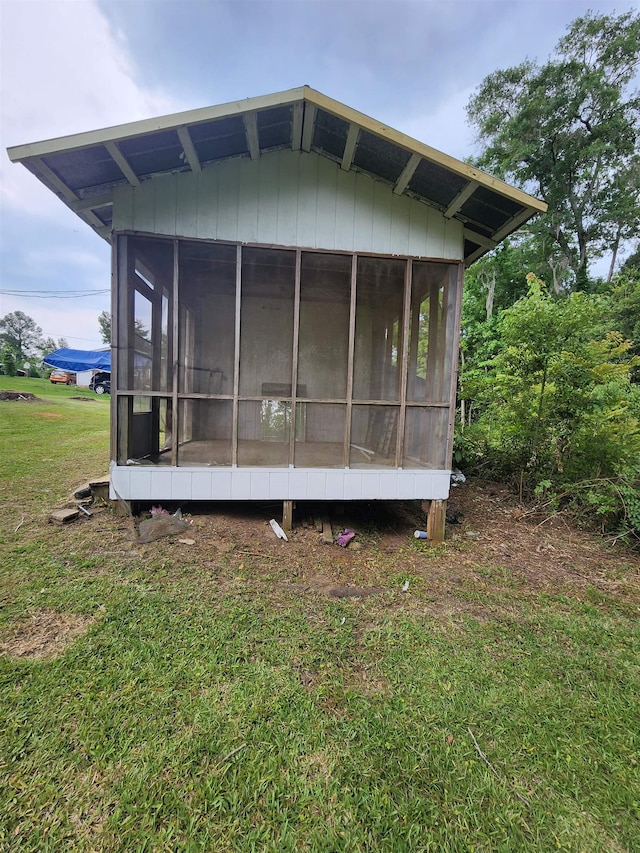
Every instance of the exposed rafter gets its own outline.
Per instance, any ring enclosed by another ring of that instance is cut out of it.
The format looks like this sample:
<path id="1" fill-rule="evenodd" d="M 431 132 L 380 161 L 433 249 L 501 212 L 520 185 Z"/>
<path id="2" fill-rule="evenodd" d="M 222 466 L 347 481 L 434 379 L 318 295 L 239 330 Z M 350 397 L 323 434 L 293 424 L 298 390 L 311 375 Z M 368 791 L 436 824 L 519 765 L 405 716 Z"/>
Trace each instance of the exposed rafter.
<path id="1" fill-rule="evenodd" d="M 496 241 L 484 235 L 478 233 L 469 228 L 464 228 L 463 232 L 466 239 L 479 245 L 486 249 L 490 250 L 496 247 L 497 243 Z"/>
<path id="2" fill-rule="evenodd" d="M 257 116 L 256 111 L 243 115 L 243 120 L 247 142 L 248 149 L 252 160 L 258 160 L 260 157 L 260 147 L 257 123 Z"/>
<path id="3" fill-rule="evenodd" d="M 179 127 L 177 130 L 178 136 L 182 145 L 185 157 L 190 167 L 193 172 L 201 172 L 201 165 L 190 135 L 188 129 L 185 127 Z"/>
<path id="4" fill-rule="evenodd" d="M 350 124 L 348 133 L 342 160 L 341 163 L 341 169 L 348 172 L 351 167 L 358 141 L 360 132 L 360 128 L 354 124 Z"/>
<path id="5" fill-rule="evenodd" d="M 107 150 L 120 169 L 127 180 L 134 187 L 140 185 L 140 180 L 119 148 L 116 142 L 106 142 L 105 146 Z"/>
<path id="6" fill-rule="evenodd" d="M 113 194 L 103 195 L 69 202 L 69 206 L 74 212 L 79 213 L 83 211 L 90 210 L 113 205 Z"/>
<path id="7" fill-rule="evenodd" d="M 414 153 L 411 156 L 395 184 L 394 191 L 395 194 L 400 195 L 404 192 L 417 168 L 422 158 L 418 154 Z"/>
<path id="8" fill-rule="evenodd" d="M 43 176 L 46 177 L 55 190 L 61 194 L 69 205 L 79 201 L 77 194 L 70 189 L 42 159 L 37 159 L 34 164 Z M 103 227 L 104 223 L 90 210 L 82 210 L 77 213 L 87 222 L 94 227 Z"/>
<path id="9" fill-rule="evenodd" d="M 479 187 L 478 181 L 470 181 L 452 201 L 444 213 L 445 218 L 450 219 L 456 214 Z"/>

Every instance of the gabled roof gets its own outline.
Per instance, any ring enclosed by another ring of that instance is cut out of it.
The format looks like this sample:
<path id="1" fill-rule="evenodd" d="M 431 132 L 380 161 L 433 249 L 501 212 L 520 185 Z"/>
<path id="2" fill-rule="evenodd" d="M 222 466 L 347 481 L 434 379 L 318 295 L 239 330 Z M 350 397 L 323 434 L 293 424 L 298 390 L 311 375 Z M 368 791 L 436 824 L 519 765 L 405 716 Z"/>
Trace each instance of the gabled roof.
<path id="1" fill-rule="evenodd" d="M 335 161 L 342 169 L 360 171 L 388 184 L 396 194 L 405 194 L 441 211 L 445 217 L 458 219 L 465 224 L 465 262 L 472 263 L 537 213 L 546 211 L 546 203 L 305 86 L 288 91 L 44 141 L 7 149 L 11 161 L 22 163 L 80 217 L 106 239 L 110 239 L 114 188 L 128 184 L 134 187 L 163 173 L 198 172 L 213 163 L 235 157 L 259 158 L 263 153 L 280 149 L 312 151 Z"/>

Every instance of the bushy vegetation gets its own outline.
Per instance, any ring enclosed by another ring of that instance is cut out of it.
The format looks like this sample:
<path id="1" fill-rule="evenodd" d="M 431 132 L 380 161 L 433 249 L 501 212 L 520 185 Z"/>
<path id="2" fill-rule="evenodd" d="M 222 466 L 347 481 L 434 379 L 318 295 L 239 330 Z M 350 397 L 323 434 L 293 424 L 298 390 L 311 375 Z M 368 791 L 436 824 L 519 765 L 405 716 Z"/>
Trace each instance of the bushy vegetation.
<path id="1" fill-rule="evenodd" d="M 546 199 L 549 210 L 468 270 L 465 287 L 461 362 L 460 417 L 456 458 L 471 471 L 510 481 L 524 499 L 536 499 L 548 509 L 570 508 L 591 525 L 640 538 L 640 251 L 636 251 L 615 275 L 623 244 L 637 235 L 640 218 L 640 100 L 634 87 L 640 54 L 640 17 L 630 12 L 617 16 L 587 14 L 573 22 L 550 60 L 542 66 L 528 60 L 517 67 L 496 71 L 485 79 L 469 102 L 468 114 L 483 147 L 476 164 Z M 590 260 L 609 258 L 607 280 L 591 275 Z"/>
<path id="2" fill-rule="evenodd" d="M 560 298 L 552 296 L 542 280 L 531 273 L 527 277 L 529 292 L 486 324 L 492 337 L 483 340 L 477 328 L 469 341 L 477 348 L 466 361 L 461 377 L 461 398 L 465 403 L 465 422 L 460 424 L 457 446 L 458 460 L 475 472 L 510 481 L 524 497 L 545 501 L 550 509 L 569 505 L 583 517 L 605 529 L 640 533 L 640 386 L 632 382 L 632 370 L 640 364 L 640 357 L 632 352 L 632 342 L 614 327 L 616 303 L 612 296 L 575 292 Z M 463 350 L 469 346 L 463 335 Z"/>

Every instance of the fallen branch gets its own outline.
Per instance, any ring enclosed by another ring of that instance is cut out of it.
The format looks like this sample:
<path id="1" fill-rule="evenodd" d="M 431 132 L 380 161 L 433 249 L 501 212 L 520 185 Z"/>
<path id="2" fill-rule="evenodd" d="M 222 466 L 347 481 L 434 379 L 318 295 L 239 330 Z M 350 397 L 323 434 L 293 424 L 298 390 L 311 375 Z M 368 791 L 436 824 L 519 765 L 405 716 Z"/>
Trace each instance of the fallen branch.
<path id="1" fill-rule="evenodd" d="M 503 781 L 500 776 L 481 749 L 471 729 L 467 728 L 468 731 L 471 736 L 475 747 L 478 753 L 481 758 L 499 781 Z M 529 808 L 531 807 L 529 801 L 516 790 L 514 790 L 515 795 Z"/>
<path id="2" fill-rule="evenodd" d="M 23 515 L 20 522 L 17 526 L 14 531 L 14 534 L 17 533 L 17 532 L 23 524 L 25 520 L 25 518 Z"/>

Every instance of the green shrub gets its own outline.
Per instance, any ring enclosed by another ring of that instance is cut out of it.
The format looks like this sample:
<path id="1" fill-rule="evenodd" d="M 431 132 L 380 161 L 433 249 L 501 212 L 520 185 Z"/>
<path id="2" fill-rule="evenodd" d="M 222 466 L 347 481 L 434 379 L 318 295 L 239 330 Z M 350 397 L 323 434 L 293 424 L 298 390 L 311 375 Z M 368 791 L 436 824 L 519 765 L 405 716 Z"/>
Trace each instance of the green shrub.
<path id="1" fill-rule="evenodd" d="M 603 297 L 576 292 L 563 299 L 551 298 L 541 280 L 529 274 L 529 293 L 502 313 L 498 331 L 500 350 L 474 378 L 478 418 L 457 437 L 456 453 L 470 471 L 509 480 L 527 497 L 574 508 L 580 517 L 606 530 L 621 528 L 640 532 L 637 492 L 640 469 L 640 388 L 630 382 L 631 372 L 640 361 L 631 351 L 632 344 L 615 330 L 600 337 Z"/>

